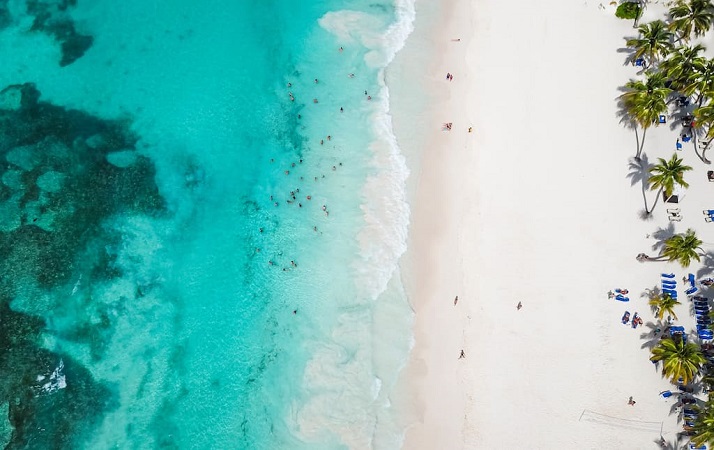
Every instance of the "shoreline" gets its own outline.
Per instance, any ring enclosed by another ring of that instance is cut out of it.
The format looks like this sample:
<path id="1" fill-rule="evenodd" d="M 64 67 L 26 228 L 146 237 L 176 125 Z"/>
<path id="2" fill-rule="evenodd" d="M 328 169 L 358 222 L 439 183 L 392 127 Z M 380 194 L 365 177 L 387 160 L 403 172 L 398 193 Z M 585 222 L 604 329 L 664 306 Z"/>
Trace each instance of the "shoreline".
<path id="1" fill-rule="evenodd" d="M 631 161 L 635 148 L 635 133 L 619 124 L 617 101 L 620 86 L 636 75 L 636 69 L 624 63 L 623 37 L 633 35 L 632 23 L 615 18 L 613 7 L 550 0 L 517 9 L 495 0 L 454 0 L 444 5 L 436 25 L 426 24 L 424 0 L 418 0 L 414 32 L 389 69 L 395 132 L 412 174 L 407 183 L 411 217 L 407 251 L 400 263 L 409 300 L 415 312 L 414 345 L 407 365 L 400 377 L 400 392 L 395 401 L 409 425 L 402 448 L 501 448 L 506 441 L 528 442 L 530 448 L 549 448 L 577 444 L 587 447 L 623 448 L 637 441 L 641 448 L 658 448 L 659 433 L 669 439 L 682 429 L 658 393 L 672 387 L 650 362 L 647 341 L 655 320 L 643 292 L 657 284 L 660 272 L 687 272 L 674 263 L 639 264 L 634 255 L 658 245 L 652 236 L 665 230 L 683 231 L 688 223 L 671 225 L 661 204 L 648 221 L 641 220 L 642 192 L 633 180 Z M 648 131 L 646 150 L 651 160 L 672 155 L 674 134 L 667 126 Z M 684 154 L 697 173 L 690 176 L 690 197 L 696 185 L 705 184 L 706 167 Z M 607 291 L 622 286 L 636 293 L 628 304 L 608 300 Z M 646 324 L 636 331 L 619 322 L 624 311 L 638 312 Z M 692 221 L 706 203 L 706 198 L 690 199 Z M 682 304 L 678 313 L 685 326 L 692 320 Z M 454 122 L 451 132 L 440 131 L 443 122 Z M 413 74 L 402 86 L 395 82 L 406 74 Z M 661 424 L 657 432 L 647 428 L 651 422 Z M 446 71 L 455 74 L 452 83 L 445 80 Z M 635 407 L 626 403 L 631 395 L 638 401 Z M 647 14 L 654 15 L 660 6 L 652 5 Z"/>

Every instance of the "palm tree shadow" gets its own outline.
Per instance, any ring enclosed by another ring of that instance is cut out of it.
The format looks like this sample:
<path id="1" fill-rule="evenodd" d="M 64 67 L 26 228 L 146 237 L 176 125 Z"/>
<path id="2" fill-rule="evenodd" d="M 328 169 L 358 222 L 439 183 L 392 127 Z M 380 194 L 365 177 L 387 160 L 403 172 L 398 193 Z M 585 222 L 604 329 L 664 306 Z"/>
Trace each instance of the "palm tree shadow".
<path id="1" fill-rule="evenodd" d="M 652 246 L 653 251 L 661 252 L 665 245 L 666 240 L 670 238 L 675 235 L 674 225 L 671 221 L 666 228 L 660 228 L 655 231 L 651 235 L 656 241 Z"/>
<path id="2" fill-rule="evenodd" d="M 659 287 L 656 285 L 652 288 L 645 288 L 643 292 L 641 293 L 640 298 L 644 298 L 648 300 L 648 301 L 654 298 L 659 296 L 661 292 Z M 655 314 L 658 308 L 654 305 L 649 305 L 652 313 Z"/>
<path id="3" fill-rule="evenodd" d="M 617 111 L 616 116 L 619 120 L 619 123 L 627 128 L 637 130 L 637 124 L 630 114 L 621 96 L 616 97 L 618 110 Z M 617 90 L 623 93 L 629 92 L 625 86 L 621 86 Z"/>
<path id="4" fill-rule="evenodd" d="M 649 178 L 649 171 L 653 165 L 649 160 L 646 154 L 643 153 L 639 161 L 633 158 L 632 157 L 628 163 L 629 173 L 625 176 L 630 179 L 631 186 L 634 186 L 639 183 L 642 185 L 643 191 L 645 191 L 646 185 Z"/>
<path id="5" fill-rule="evenodd" d="M 686 450 L 686 443 L 681 445 L 679 437 L 675 441 L 668 441 L 662 438 L 653 440 L 653 442 L 659 446 L 663 450 Z"/>
<path id="6" fill-rule="evenodd" d="M 644 324 L 645 331 L 640 334 L 640 339 L 646 340 L 642 344 L 640 348 L 642 349 L 646 349 L 650 351 L 659 343 L 663 334 L 663 330 L 666 328 L 662 321 L 652 322 L 654 321 L 649 321 Z"/>
<path id="7" fill-rule="evenodd" d="M 637 68 L 636 75 L 640 76 L 647 71 L 647 67 L 645 64 L 638 66 L 634 63 L 636 62 L 635 53 L 634 49 L 629 47 L 621 47 L 616 50 L 617 53 L 622 54 L 626 56 L 623 62 L 623 66 L 631 66 Z M 625 39 L 629 39 L 632 37 L 625 37 Z"/>
<path id="8" fill-rule="evenodd" d="M 706 276 L 710 276 L 714 271 L 714 253 L 708 251 L 701 259 L 702 268 L 697 271 L 697 278 L 703 278 Z"/>
<path id="9" fill-rule="evenodd" d="M 631 158 L 627 165 L 629 170 L 626 177 L 630 179 L 630 183 L 632 187 L 639 183 L 641 187 L 641 192 L 643 200 L 644 208 L 638 212 L 639 218 L 642 220 L 651 220 L 652 218 L 651 212 L 648 212 L 647 187 L 649 176 L 649 169 L 654 166 L 649 161 L 647 155 L 643 152 L 640 156 L 639 160 L 635 158 Z"/>

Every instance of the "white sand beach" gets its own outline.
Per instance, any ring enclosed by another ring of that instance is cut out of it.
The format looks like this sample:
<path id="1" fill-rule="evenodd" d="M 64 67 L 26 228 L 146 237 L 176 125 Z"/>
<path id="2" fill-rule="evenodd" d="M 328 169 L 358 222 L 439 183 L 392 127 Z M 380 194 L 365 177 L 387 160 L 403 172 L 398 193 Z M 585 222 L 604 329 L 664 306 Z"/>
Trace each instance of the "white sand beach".
<path id="1" fill-rule="evenodd" d="M 648 359 L 654 317 L 643 292 L 658 285 L 661 272 L 674 272 L 678 281 L 689 272 L 702 275 L 696 264 L 685 270 L 675 263 L 636 261 L 639 252 L 656 255 L 657 238 L 694 227 L 708 250 L 714 242 L 714 225 L 703 221 L 702 209 L 714 209 L 714 184 L 707 181 L 705 166 L 688 144 L 680 154 L 694 170 L 686 175 L 691 186 L 678 206 L 659 203 L 650 219 L 642 220 L 643 203 L 641 185 L 631 163 L 636 150 L 635 135 L 618 121 L 618 89 L 639 70 L 625 63 L 624 36 L 635 36 L 631 21 L 616 19 L 613 7 L 596 1 L 547 0 L 515 3 L 498 0 L 453 0 L 440 7 L 418 0 L 415 30 L 387 75 L 395 107 L 394 127 L 410 167 L 412 220 L 408 252 L 402 264 L 411 302 L 416 312 L 415 347 L 402 379 L 414 415 L 403 449 L 498 449 L 518 445 L 533 449 L 578 448 L 658 448 L 660 434 L 672 442 L 682 428 L 672 411 L 675 401 L 660 399 L 659 392 L 674 388 Z M 668 125 L 649 129 L 645 146 L 646 160 L 671 157 L 679 130 Z M 625 310 L 641 315 L 645 324 L 636 330 L 620 322 Z M 630 289 L 628 304 L 608 299 L 607 292 L 618 287 Z M 678 323 L 692 329 L 694 320 L 683 297 Z M 669 223 L 665 208 L 681 207 L 683 221 Z M 660 17 L 664 8 L 652 3 L 641 22 Z M 444 122 L 453 122 L 452 131 L 441 130 Z M 647 194 L 651 206 L 655 192 Z M 413 91 L 426 93 L 414 99 Z M 627 405 L 631 395 L 637 404 Z"/>

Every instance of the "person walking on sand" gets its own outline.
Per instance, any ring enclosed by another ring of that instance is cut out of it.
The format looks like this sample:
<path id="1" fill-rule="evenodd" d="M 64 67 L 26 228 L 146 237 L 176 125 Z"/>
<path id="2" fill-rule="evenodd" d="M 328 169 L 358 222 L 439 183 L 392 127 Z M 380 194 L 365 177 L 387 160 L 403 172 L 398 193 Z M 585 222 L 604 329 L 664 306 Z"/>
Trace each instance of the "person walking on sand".
<path id="1" fill-rule="evenodd" d="M 520 300 L 517 305 L 517 310 L 520 310 L 522 307 L 522 303 Z"/>
<path id="2" fill-rule="evenodd" d="M 454 300 L 454 305 L 455 307 L 458 302 L 458 295 L 457 295 Z"/>
<path id="3" fill-rule="evenodd" d="M 636 401 L 634 401 L 632 396 L 630 396 L 628 401 L 628 405 L 633 406 L 635 405 Z"/>
<path id="4" fill-rule="evenodd" d="M 462 349 L 460 353 L 460 355 L 458 359 L 464 359 L 466 357 L 465 354 L 464 350 Z"/>

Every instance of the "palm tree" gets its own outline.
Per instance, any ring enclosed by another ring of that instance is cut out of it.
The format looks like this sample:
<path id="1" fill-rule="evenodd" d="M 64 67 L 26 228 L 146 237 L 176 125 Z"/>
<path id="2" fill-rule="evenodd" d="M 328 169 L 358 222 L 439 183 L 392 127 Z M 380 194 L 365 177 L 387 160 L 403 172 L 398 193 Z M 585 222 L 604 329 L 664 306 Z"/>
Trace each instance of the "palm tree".
<path id="1" fill-rule="evenodd" d="M 664 22 L 659 20 L 638 26 L 640 37 L 626 40 L 626 46 L 634 49 L 633 59 L 645 58 L 648 63 L 652 63 L 667 55 L 673 48 L 672 40 L 673 34 L 669 30 Z"/>
<path id="2" fill-rule="evenodd" d="M 625 90 L 627 91 L 620 96 L 626 111 L 634 123 L 639 125 L 643 129 L 642 140 L 638 142 L 635 159 L 639 160 L 643 149 L 647 130 L 652 124 L 658 121 L 660 114 L 667 112 L 667 97 L 673 91 L 666 86 L 666 75 L 662 72 L 649 72 L 644 82 L 640 80 L 631 80 L 625 84 Z"/>
<path id="3" fill-rule="evenodd" d="M 660 64 L 660 69 L 664 71 L 672 82 L 673 88 L 682 92 L 685 87 L 691 85 L 706 64 L 706 59 L 699 54 L 707 50 L 701 43 L 694 46 L 689 46 L 679 47 L 672 52 L 667 59 Z"/>
<path id="4" fill-rule="evenodd" d="M 690 185 L 683 179 L 684 172 L 692 170 L 693 167 L 682 165 L 682 159 L 678 158 L 674 153 L 672 157 L 668 162 L 662 158 L 658 158 L 659 163 L 648 171 L 652 174 L 648 180 L 648 184 L 651 190 L 659 189 L 654 203 L 651 209 L 647 213 L 651 213 L 656 205 L 662 192 L 667 199 L 672 196 L 675 184 L 686 188 Z"/>
<path id="5" fill-rule="evenodd" d="M 696 104 L 701 107 L 707 97 L 706 93 L 714 91 L 714 59 L 710 59 L 695 63 L 693 66 L 694 70 L 694 74 L 689 81 L 689 84 L 683 86 L 680 90 L 683 94 L 689 96 L 697 94 Z"/>
<path id="6" fill-rule="evenodd" d="M 714 19 L 714 6 L 710 0 L 692 0 L 688 1 L 680 0 L 670 9 L 669 14 L 671 18 L 670 29 L 677 32 L 680 39 L 688 41 L 691 37 L 693 31 L 696 38 L 705 34 L 710 28 Z"/>
<path id="7" fill-rule="evenodd" d="M 658 295 L 654 295 L 650 298 L 649 303 L 652 306 L 657 309 L 656 315 L 655 315 L 658 319 L 662 320 L 665 314 L 669 315 L 677 319 L 677 317 L 674 311 L 674 307 L 682 303 L 673 298 L 669 294 L 663 293 Z"/>
<path id="8" fill-rule="evenodd" d="M 667 239 L 664 243 L 664 247 L 659 258 L 671 261 L 678 261 L 683 268 L 688 267 L 692 260 L 700 261 L 701 256 L 703 256 L 703 250 L 701 247 L 702 241 L 696 235 L 694 229 L 689 229 L 684 233 L 677 234 Z"/>
<path id="9" fill-rule="evenodd" d="M 662 372 L 665 377 L 669 378 L 672 383 L 676 383 L 681 378 L 684 385 L 688 384 L 695 378 L 702 364 L 707 361 L 701 352 L 698 345 L 691 343 L 685 343 L 681 337 L 666 337 L 661 340 L 658 345 L 652 349 L 651 361 L 663 361 L 663 367 Z"/>
<path id="10" fill-rule="evenodd" d="M 703 408 L 700 408 L 695 421 L 694 426 L 695 435 L 690 438 L 693 445 L 698 448 L 703 445 L 707 444 L 710 446 L 714 445 L 714 406 L 711 399 L 706 402 Z"/>
<path id="11" fill-rule="evenodd" d="M 695 126 L 704 130 L 704 137 L 707 141 L 707 143 L 702 150 L 701 159 L 706 163 L 710 162 L 706 158 L 705 154 L 714 138 L 714 105 L 711 101 L 709 104 L 700 107 L 694 110 Z"/>

